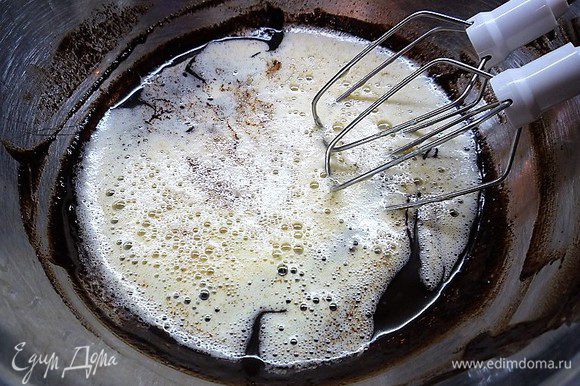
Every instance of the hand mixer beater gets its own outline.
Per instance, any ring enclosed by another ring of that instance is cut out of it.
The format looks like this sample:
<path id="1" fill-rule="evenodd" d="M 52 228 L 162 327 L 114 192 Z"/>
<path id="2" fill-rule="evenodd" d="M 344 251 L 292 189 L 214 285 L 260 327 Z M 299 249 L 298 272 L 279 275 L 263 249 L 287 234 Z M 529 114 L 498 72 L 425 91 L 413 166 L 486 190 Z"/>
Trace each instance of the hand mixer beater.
<path id="1" fill-rule="evenodd" d="M 341 152 L 398 132 L 408 133 L 423 129 L 433 129 L 416 139 L 393 151 L 388 162 L 334 187 L 333 190 L 339 190 L 372 177 L 404 161 L 422 154 L 504 112 L 509 123 L 517 129 L 511 148 L 507 166 L 497 179 L 479 185 L 440 195 L 436 195 L 387 207 L 392 210 L 418 206 L 446 200 L 477 191 L 499 184 L 507 177 L 513 163 L 522 126 L 531 122 L 549 108 L 580 93 L 580 48 L 576 48 L 570 43 L 518 69 L 511 69 L 494 76 L 484 69 L 501 62 L 515 49 L 552 30 L 557 24 L 556 19 L 568 9 L 569 5 L 566 0 L 512 0 L 492 11 L 481 13 L 466 21 L 431 11 L 421 11 L 407 17 L 365 48 L 349 62 L 317 93 L 312 102 L 313 117 L 317 126 L 323 126 L 317 111 L 317 105 L 322 95 L 355 65 L 373 50 L 414 19 L 423 18 L 433 19 L 446 24 L 428 31 L 394 54 L 354 84 L 338 98 L 337 102 L 343 100 L 390 64 L 429 37 L 442 32 L 457 32 L 466 33 L 480 59 L 477 67 L 449 58 L 434 59 L 409 75 L 373 103 L 340 131 L 327 147 L 325 155 L 326 174 L 331 175 L 331 157 L 333 153 Z M 358 124 L 373 111 L 416 78 L 431 68 L 445 64 L 471 74 L 470 80 L 456 99 L 425 114 L 370 136 L 339 146 L 339 142 Z M 489 84 L 498 101 L 490 103 L 482 103 L 484 92 Z M 467 99 L 479 84 L 479 90 L 473 100 Z"/>

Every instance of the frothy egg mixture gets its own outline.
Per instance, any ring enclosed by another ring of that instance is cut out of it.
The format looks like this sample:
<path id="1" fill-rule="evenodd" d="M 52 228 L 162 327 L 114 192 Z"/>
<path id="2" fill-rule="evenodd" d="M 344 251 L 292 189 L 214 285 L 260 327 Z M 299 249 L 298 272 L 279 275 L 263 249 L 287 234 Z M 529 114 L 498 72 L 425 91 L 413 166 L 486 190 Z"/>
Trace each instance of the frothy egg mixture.
<path id="1" fill-rule="evenodd" d="M 258 355 L 267 363 L 281 367 L 342 357 L 363 349 L 373 337 L 373 314 L 381 294 L 409 258 L 410 250 L 404 211 L 386 212 L 385 205 L 404 201 L 409 195 L 447 192 L 475 184 L 479 179 L 473 138 L 468 135 L 457 137 L 424 156 L 404 163 L 379 176 L 334 194 L 329 191 L 335 181 L 343 181 L 385 162 L 388 152 L 419 134 L 394 135 L 333 157 L 333 181 L 325 175 L 323 165 L 325 144 L 359 113 L 415 67 L 407 60 L 397 60 L 344 102 L 333 102 L 354 81 L 383 61 L 390 53 L 380 49 L 349 74 L 322 99 L 319 110 L 326 129 L 315 128 L 309 107 L 313 96 L 342 65 L 362 49 L 365 42 L 339 33 L 294 27 L 287 29 L 279 47 L 269 52 L 265 41 L 240 39 L 212 42 L 192 57 L 175 61 L 149 76 L 137 92 L 105 115 L 85 147 L 76 176 L 77 214 L 83 247 L 88 251 L 82 262 L 99 276 L 102 286 L 114 292 L 119 306 L 127 307 L 146 322 L 162 328 L 182 344 L 218 357 L 235 359 L 244 355 L 256 320 L 260 320 Z M 421 249 L 421 281 L 432 290 L 445 280 L 465 247 L 477 207 L 476 194 L 419 209 L 418 239 Z M 449 101 L 429 78 L 421 77 L 364 120 L 346 140 L 354 140 L 405 121 Z"/>

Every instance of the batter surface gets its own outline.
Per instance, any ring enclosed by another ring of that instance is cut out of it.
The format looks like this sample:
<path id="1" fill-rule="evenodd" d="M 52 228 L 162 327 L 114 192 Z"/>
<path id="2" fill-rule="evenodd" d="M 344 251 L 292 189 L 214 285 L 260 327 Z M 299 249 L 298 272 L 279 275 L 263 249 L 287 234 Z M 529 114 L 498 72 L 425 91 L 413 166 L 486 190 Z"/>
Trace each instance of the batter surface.
<path id="1" fill-rule="evenodd" d="M 272 365 L 304 364 L 341 357 L 362 350 L 372 337 L 374 308 L 388 284 L 408 260 L 410 252 L 404 211 L 386 212 L 385 205 L 404 201 L 410 194 L 447 192 L 479 182 L 474 140 L 467 134 L 454 139 L 427 155 L 404 163 L 375 178 L 332 194 L 329 189 L 335 182 L 325 175 L 323 165 L 325 143 L 360 112 L 415 67 L 408 60 L 397 61 L 342 103 L 333 102 L 350 84 L 384 60 L 390 53 L 381 49 L 344 78 L 320 102 L 320 114 L 326 129 L 315 128 L 309 107 L 314 94 L 347 61 L 362 49 L 365 42 L 339 33 L 294 27 L 287 30 L 280 46 L 271 52 L 265 42 L 244 39 L 213 42 L 193 56 L 177 58 L 148 77 L 137 91 L 105 115 L 85 147 L 76 175 L 77 213 L 83 247 L 88 251 L 82 262 L 99 277 L 100 284 L 114 293 L 118 306 L 126 307 L 149 323 L 164 329 L 182 344 L 222 358 L 243 357 L 256 319 L 260 315 L 259 356 Z M 466 244 L 477 209 L 476 194 L 420 208 L 418 234 L 421 251 L 421 281 L 432 290 L 447 278 Z M 346 140 L 354 140 L 402 122 L 448 102 L 446 96 L 427 78 L 422 76 L 363 121 Z M 418 134 L 396 135 L 335 156 L 332 163 L 336 181 L 343 181 L 383 163 L 388 152 Z"/>

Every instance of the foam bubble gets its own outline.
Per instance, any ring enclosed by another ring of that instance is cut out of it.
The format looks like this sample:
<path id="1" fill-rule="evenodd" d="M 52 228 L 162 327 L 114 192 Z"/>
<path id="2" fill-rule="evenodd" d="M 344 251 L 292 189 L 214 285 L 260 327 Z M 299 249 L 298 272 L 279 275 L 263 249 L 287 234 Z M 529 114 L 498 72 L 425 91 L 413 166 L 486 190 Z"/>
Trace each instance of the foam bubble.
<path id="1" fill-rule="evenodd" d="M 329 193 L 332 182 L 323 171 L 324 143 L 368 105 L 414 68 L 410 61 L 398 60 L 343 103 L 332 102 L 352 81 L 346 79 L 321 100 L 321 114 L 329 129 L 314 128 L 310 112 L 310 100 L 327 79 L 361 49 L 362 41 L 339 34 L 294 28 L 288 31 L 279 49 L 270 53 L 263 42 L 239 40 L 211 43 L 193 60 L 166 68 L 146 80 L 139 95 L 141 102 L 127 109 L 122 105 L 107 112 L 88 144 L 76 179 L 79 224 L 87 253 L 83 263 L 100 275 L 100 284 L 112 291 L 119 306 L 127 307 L 148 323 L 161 327 L 183 344 L 219 357 L 234 358 L 244 355 L 256 316 L 265 312 L 260 329 L 260 356 L 269 363 L 283 365 L 336 358 L 362 349 L 373 333 L 372 315 L 382 292 L 410 255 L 403 212 L 386 212 L 383 207 L 418 192 L 441 193 L 478 182 L 478 172 L 473 149 L 473 138 L 463 135 L 439 147 L 438 158 L 417 159 L 404 163 L 381 176 L 336 193 Z M 420 209 L 421 278 L 430 289 L 447 277 L 465 245 L 477 204 L 473 195 Z M 362 122 L 350 139 L 359 138 L 408 120 L 410 111 L 418 115 L 446 102 L 445 95 L 423 76 Z M 333 165 L 338 181 L 370 169 L 385 161 L 386 152 L 409 141 L 409 136 L 397 135 L 333 157 Z M 349 75 L 354 79 L 383 61 L 388 52 L 381 50 Z"/>

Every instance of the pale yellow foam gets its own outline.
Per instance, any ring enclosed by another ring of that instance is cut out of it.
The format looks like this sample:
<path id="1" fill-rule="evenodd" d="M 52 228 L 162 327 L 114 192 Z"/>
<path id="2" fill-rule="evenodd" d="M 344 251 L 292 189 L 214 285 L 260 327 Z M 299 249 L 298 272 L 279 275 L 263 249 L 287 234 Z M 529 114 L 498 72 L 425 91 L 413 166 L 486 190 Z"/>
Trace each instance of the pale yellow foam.
<path id="1" fill-rule="evenodd" d="M 412 69 L 411 63 L 399 59 L 346 102 L 334 103 L 333 99 L 346 89 L 350 82 L 382 61 L 389 52 L 374 53 L 361 69 L 352 72 L 320 102 L 321 115 L 328 129 L 314 128 L 309 103 L 318 89 L 348 60 L 360 50 L 364 42 L 346 36 L 322 31 L 290 28 L 278 50 L 268 53 L 266 43 L 243 40 L 212 43 L 198 55 L 192 69 L 208 83 L 183 74 L 187 61 L 159 72 L 146 81 L 140 98 L 159 110 L 143 104 L 133 108 L 114 108 L 104 117 L 86 147 L 77 178 L 79 226 L 90 255 L 85 261 L 117 295 L 119 300 L 150 323 L 161 326 L 182 343 L 220 357 L 243 356 L 254 318 L 261 311 L 285 311 L 264 316 L 260 338 L 260 357 L 273 364 L 283 365 L 339 357 L 362 349 L 373 333 L 372 315 L 382 291 L 407 260 L 410 253 L 403 212 L 385 212 L 384 205 L 403 201 L 406 195 L 420 191 L 432 193 L 445 192 L 478 182 L 473 139 L 466 134 L 439 147 L 439 158 L 407 162 L 383 175 L 334 194 L 329 192 L 332 182 L 323 173 L 324 142 Z M 476 196 L 471 196 L 421 208 L 422 279 L 432 288 L 448 276 L 465 244 L 476 209 Z M 358 126 L 351 140 L 412 118 L 448 101 L 429 79 L 421 77 Z M 332 160 L 337 180 L 342 181 L 383 162 L 388 151 L 414 137 L 398 135 L 340 155 Z M 155 112 L 161 118 L 149 121 Z"/>

